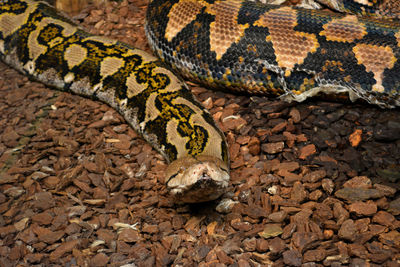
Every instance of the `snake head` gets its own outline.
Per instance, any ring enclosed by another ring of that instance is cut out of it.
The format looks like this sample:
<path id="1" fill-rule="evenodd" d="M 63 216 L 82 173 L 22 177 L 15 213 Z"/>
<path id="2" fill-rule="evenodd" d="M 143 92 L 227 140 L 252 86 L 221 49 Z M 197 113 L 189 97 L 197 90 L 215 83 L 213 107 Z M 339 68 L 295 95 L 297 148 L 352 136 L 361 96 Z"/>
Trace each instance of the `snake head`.
<path id="1" fill-rule="evenodd" d="M 175 160 L 169 165 L 166 173 L 167 183 L 167 188 L 172 196 L 173 196 L 176 202 L 193 203 L 204 202 L 214 200 L 221 196 L 225 191 L 228 186 L 230 177 L 229 174 L 229 169 L 223 161 L 217 158 L 209 156 L 200 156 L 195 158 L 191 157 L 185 157 Z"/>

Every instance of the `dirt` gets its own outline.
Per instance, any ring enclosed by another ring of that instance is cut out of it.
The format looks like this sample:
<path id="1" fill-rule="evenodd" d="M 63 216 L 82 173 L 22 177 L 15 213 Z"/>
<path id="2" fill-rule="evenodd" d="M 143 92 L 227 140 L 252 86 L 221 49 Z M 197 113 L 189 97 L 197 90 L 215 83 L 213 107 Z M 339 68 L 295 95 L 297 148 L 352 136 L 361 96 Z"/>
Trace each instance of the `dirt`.
<path id="1" fill-rule="evenodd" d="M 0 266 L 277 266 L 400 266 L 400 110 L 385 110 L 363 103 L 341 103 L 313 99 L 305 103 L 288 103 L 262 97 L 241 96 L 217 92 L 189 83 L 195 95 L 209 109 L 227 137 L 232 167 L 230 188 L 221 201 L 192 205 L 178 205 L 172 202 L 164 185 L 164 172 L 167 165 L 163 158 L 135 133 L 114 110 L 104 104 L 77 96 L 52 90 L 29 80 L 3 64 L 0 66 Z M 133 0 L 88 7 L 75 17 L 90 32 L 109 36 L 148 50 L 143 28 L 146 1 Z"/>

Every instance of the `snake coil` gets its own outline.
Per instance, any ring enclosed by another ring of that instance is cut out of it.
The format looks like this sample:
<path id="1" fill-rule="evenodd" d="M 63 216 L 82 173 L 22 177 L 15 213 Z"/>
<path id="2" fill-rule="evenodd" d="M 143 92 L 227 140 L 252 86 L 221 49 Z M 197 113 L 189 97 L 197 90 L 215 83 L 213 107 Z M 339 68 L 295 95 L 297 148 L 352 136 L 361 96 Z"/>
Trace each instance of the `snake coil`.
<path id="1" fill-rule="evenodd" d="M 123 43 L 87 33 L 46 3 L 32 0 L 0 0 L 0 58 L 6 63 L 23 73 L 49 86 L 100 100 L 108 104 L 119 112 L 131 126 L 165 157 L 169 164 L 166 174 L 167 187 L 179 202 L 199 202 L 217 199 L 226 189 L 229 182 L 229 160 L 227 146 L 224 136 L 215 124 L 210 114 L 197 102 L 184 83 L 170 71 L 165 62 L 179 71 L 182 75 L 211 86 L 258 94 L 277 95 L 287 100 L 301 101 L 320 92 L 329 93 L 347 92 L 351 99 L 360 98 L 377 105 L 390 108 L 400 105 L 400 22 L 389 12 L 383 12 L 392 19 L 363 18 L 359 16 L 260 4 L 239 0 L 153 0 L 148 7 L 146 31 L 150 43 L 155 52 L 163 61 L 144 52 Z M 348 9 L 348 0 L 324 0 L 325 4 Z M 393 0 L 386 0 L 383 6 Z M 352 9 L 362 8 L 356 5 Z"/>

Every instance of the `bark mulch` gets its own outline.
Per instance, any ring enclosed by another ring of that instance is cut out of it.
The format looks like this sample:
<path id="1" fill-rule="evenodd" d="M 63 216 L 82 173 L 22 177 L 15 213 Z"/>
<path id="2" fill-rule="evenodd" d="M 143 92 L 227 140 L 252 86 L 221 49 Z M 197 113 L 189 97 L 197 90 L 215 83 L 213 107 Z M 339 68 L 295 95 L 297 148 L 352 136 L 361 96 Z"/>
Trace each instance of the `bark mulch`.
<path id="1" fill-rule="evenodd" d="M 190 83 L 194 93 L 212 113 L 217 122 L 225 132 L 229 145 L 232 165 L 231 186 L 222 201 L 195 205 L 175 205 L 165 190 L 163 174 L 167 165 L 163 158 L 136 134 L 115 111 L 104 104 L 66 93 L 55 91 L 31 81 L 0 63 L 0 266 L 282 266 L 400 266 L 400 120 L 400 110 L 384 110 L 365 104 L 344 104 L 313 99 L 305 103 L 287 103 L 260 97 L 238 96 L 208 90 Z M 148 50 L 143 29 L 146 1 L 125 1 L 86 8 L 75 18 L 93 33 L 104 34 Z"/>

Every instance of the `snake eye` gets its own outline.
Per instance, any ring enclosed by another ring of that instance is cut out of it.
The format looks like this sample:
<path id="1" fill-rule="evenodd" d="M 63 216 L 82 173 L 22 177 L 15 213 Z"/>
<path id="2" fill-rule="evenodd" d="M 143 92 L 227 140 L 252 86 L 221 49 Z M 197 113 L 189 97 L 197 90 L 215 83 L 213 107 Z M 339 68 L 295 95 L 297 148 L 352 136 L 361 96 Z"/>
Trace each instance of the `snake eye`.
<path id="1" fill-rule="evenodd" d="M 179 172 L 170 176 L 166 183 L 167 184 L 178 175 Z"/>
<path id="2" fill-rule="evenodd" d="M 220 169 L 225 172 L 228 173 L 229 173 L 227 169 L 221 167 Z"/>

